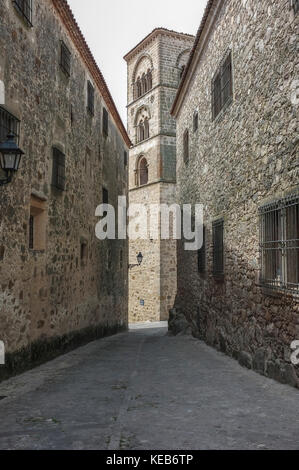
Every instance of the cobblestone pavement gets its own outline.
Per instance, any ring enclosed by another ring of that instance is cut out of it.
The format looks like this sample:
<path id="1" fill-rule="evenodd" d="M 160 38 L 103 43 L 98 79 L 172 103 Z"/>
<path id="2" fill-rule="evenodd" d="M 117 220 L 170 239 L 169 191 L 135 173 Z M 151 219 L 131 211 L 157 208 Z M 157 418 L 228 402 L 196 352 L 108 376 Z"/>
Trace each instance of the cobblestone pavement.
<path id="1" fill-rule="evenodd" d="M 94 342 L 24 374 L 0 384 L 0 396 L 8 397 L 0 400 L 0 449 L 163 449 L 299 449 L 299 391 L 280 384 L 240 367 L 238 363 L 190 336 L 168 337 L 165 323 L 135 326 L 129 332 Z"/>

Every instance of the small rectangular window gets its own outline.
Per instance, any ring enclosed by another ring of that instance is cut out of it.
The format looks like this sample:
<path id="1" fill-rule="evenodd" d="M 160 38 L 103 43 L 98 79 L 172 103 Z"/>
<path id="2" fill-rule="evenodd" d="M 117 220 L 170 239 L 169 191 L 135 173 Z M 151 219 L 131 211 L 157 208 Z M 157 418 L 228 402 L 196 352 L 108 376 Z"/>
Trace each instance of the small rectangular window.
<path id="1" fill-rule="evenodd" d="M 232 65 L 232 57 L 230 52 L 223 62 L 218 72 L 215 76 L 212 82 L 212 108 L 213 120 L 217 117 L 220 112 L 231 99 L 233 95 L 233 88 Z"/>
<path id="2" fill-rule="evenodd" d="M 109 203 L 109 199 L 108 190 L 105 188 L 103 188 L 103 204 L 107 204 Z"/>
<path id="3" fill-rule="evenodd" d="M 85 241 L 81 241 L 80 246 L 80 256 L 81 266 L 85 266 L 88 258 L 88 246 L 86 241 L 84 240 Z"/>
<path id="4" fill-rule="evenodd" d="M 222 277 L 224 274 L 224 221 L 221 219 L 213 223 L 213 275 L 216 277 Z"/>
<path id="5" fill-rule="evenodd" d="M 93 116 L 94 114 L 94 88 L 91 82 L 89 81 L 88 80 L 87 87 L 87 108 L 89 113 Z"/>
<path id="6" fill-rule="evenodd" d="M 13 0 L 13 3 L 18 12 L 22 17 L 24 19 L 28 26 L 32 26 L 32 0 Z"/>
<path id="7" fill-rule="evenodd" d="M 198 112 L 195 112 L 193 118 L 193 130 L 195 133 L 198 129 Z"/>
<path id="8" fill-rule="evenodd" d="M 189 160 L 189 132 L 188 130 L 189 129 L 185 130 L 183 138 L 183 154 L 184 162 L 187 164 Z"/>
<path id="9" fill-rule="evenodd" d="M 65 156 L 58 148 L 54 147 L 53 150 L 53 162 L 52 181 L 52 185 L 58 189 L 63 190 L 65 189 Z"/>
<path id="10" fill-rule="evenodd" d="M 7 138 L 8 133 L 12 133 L 15 135 L 15 139 L 18 144 L 19 142 L 20 126 L 20 122 L 17 118 L 7 111 L 4 107 L 0 106 L 0 142 L 4 142 Z"/>
<path id="11" fill-rule="evenodd" d="M 206 233 L 205 226 L 203 228 L 203 244 L 201 248 L 201 249 L 198 250 L 198 272 L 202 274 L 205 273 L 206 267 L 206 250 L 205 241 L 206 243 L 205 237 Z"/>
<path id="12" fill-rule="evenodd" d="M 127 167 L 128 161 L 128 156 L 127 151 L 124 151 L 124 166 Z"/>
<path id="13" fill-rule="evenodd" d="M 29 225 L 29 249 L 37 251 L 44 251 L 46 247 L 46 205 L 45 201 L 41 200 L 35 196 L 31 196 L 30 208 Z"/>
<path id="14" fill-rule="evenodd" d="M 68 77 L 70 76 L 71 62 L 71 53 L 63 41 L 61 41 L 60 61 L 60 66 L 63 71 Z"/>
<path id="15" fill-rule="evenodd" d="M 106 136 L 108 136 L 109 127 L 108 123 L 109 119 L 108 113 L 106 109 L 107 108 L 103 108 L 103 134 Z"/>

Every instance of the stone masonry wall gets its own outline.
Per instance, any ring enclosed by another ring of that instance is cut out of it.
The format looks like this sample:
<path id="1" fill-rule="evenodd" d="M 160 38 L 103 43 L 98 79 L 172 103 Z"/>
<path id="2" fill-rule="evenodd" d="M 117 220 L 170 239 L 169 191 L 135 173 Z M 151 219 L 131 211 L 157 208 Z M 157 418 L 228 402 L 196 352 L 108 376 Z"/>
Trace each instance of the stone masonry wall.
<path id="1" fill-rule="evenodd" d="M 180 243 L 178 249 L 178 292 L 176 307 L 185 314 L 191 324 L 195 335 L 237 359 L 244 365 L 281 382 L 298 385 L 299 369 L 291 364 L 291 342 L 299 339 L 299 309 L 298 296 L 263 290 L 259 285 L 259 226 L 258 209 L 263 204 L 289 194 L 298 194 L 299 172 L 298 149 L 298 96 L 298 75 L 298 53 L 296 49 L 299 14 L 295 15 L 288 0 L 226 0 L 223 4 L 204 49 L 177 117 L 177 200 L 181 203 L 203 203 L 206 232 L 206 271 L 203 276 L 198 273 L 196 252 L 184 252 Z M 233 102 L 212 121 L 211 80 L 228 49 L 232 50 L 233 74 Z M 212 221 L 224 218 L 224 280 L 220 283 L 212 276 Z M 190 138 L 190 158 L 187 166 L 183 160 L 183 132 L 189 128 Z M 199 110 L 199 127 L 197 132 L 193 132 L 192 122 L 194 110 Z"/>
<path id="2" fill-rule="evenodd" d="M 5 108 L 21 120 L 20 146 L 25 153 L 20 169 L 11 184 L 1 187 L 0 200 L 0 244 L 4 253 L 0 260 L 0 339 L 4 341 L 7 355 L 7 373 L 28 367 L 33 363 L 84 341 L 127 328 L 127 274 L 128 252 L 127 241 L 99 241 L 95 235 L 95 227 L 99 219 L 95 217 L 95 209 L 102 201 L 102 187 L 109 191 L 109 202 L 117 205 L 117 195 L 127 195 L 127 168 L 124 163 L 124 150 L 128 151 L 127 145 L 109 112 L 109 137 L 102 134 L 102 118 L 103 106 L 107 107 L 99 89 L 95 85 L 95 110 L 93 118 L 87 111 L 87 80 L 94 81 L 50 0 L 33 1 L 33 28 L 27 27 L 10 0 L 0 2 L 0 80 L 5 84 Z M 32 197 L 42 202 L 45 213 L 45 247 L 41 250 L 29 250 L 29 216 Z M 52 187 L 52 148 L 55 144 L 66 156 L 66 187 L 63 192 Z M 61 39 L 71 51 L 71 75 L 68 79 L 59 66 Z"/>

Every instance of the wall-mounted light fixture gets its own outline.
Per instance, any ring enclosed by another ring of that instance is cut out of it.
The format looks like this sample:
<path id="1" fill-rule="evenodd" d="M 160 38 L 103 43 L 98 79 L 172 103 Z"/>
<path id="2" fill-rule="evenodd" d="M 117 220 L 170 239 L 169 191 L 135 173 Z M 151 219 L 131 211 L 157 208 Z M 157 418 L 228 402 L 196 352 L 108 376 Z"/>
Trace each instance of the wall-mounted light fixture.
<path id="1" fill-rule="evenodd" d="M 137 256 L 137 264 L 129 264 L 129 269 L 132 269 L 134 267 L 138 267 L 136 266 L 140 267 L 142 263 L 143 259 L 143 256 L 141 252 L 139 252 L 139 254 Z"/>
<path id="2" fill-rule="evenodd" d="M 6 178 L 0 180 L 0 186 L 10 183 L 12 179 L 13 174 L 18 171 L 21 158 L 24 154 L 24 153 L 18 146 L 15 141 L 15 136 L 13 133 L 9 133 L 6 141 L 0 144 L 0 163 L 1 169 L 6 173 Z"/>

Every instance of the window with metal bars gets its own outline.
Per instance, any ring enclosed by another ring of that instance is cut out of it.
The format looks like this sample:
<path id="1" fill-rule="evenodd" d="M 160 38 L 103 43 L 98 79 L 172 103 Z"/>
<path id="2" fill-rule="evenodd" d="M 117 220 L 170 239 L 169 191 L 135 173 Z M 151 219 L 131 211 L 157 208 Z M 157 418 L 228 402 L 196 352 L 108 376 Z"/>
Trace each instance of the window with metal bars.
<path id="1" fill-rule="evenodd" d="M 184 133 L 183 140 L 183 154 L 184 162 L 187 164 L 189 160 L 189 132 L 187 128 Z"/>
<path id="2" fill-rule="evenodd" d="M 263 286 L 275 289 L 281 289 L 288 292 L 299 293 L 299 194 L 273 202 L 260 208 L 260 248 L 261 270 L 260 282 Z"/>
<path id="3" fill-rule="evenodd" d="M 213 275 L 216 277 L 223 277 L 224 273 L 224 223 L 223 218 L 214 222 L 212 226 L 213 232 Z"/>
<path id="4" fill-rule="evenodd" d="M 65 189 L 65 156 L 58 148 L 54 147 L 53 148 L 53 162 L 52 181 L 52 185 L 58 189 L 63 190 Z"/>
<path id="5" fill-rule="evenodd" d="M 32 0 L 13 0 L 13 3 L 18 12 L 26 22 L 29 26 L 33 26 L 32 23 Z"/>
<path id="6" fill-rule="evenodd" d="M 109 130 L 109 116 L 107 111 L 106 108 L 103 108 L 103 134 L 106 136 L 108 136 Z"/>
<path id="7" fill-rule="evenodd" d="M 15 135 L 15 139 L 18 144 L 19 144 L 20 125 L 20 121 L 14 116 L 5 109 L 4 107 L 0 106 L 0 142 L 2 142 L 6 140 L 9 133 L 13 133 Z"/>
<path id="8" fill-rule="evenodd" d="M 94 114 L 94 88 L 91 82 L 89 80 L 87 83 L 87 109 L 89 113 L 93 116 Z"/>
<path id="9" fill-rule="evenodd" d="M 203 228 L 203 242 L 202 246 L 198 251 L 198 272 L 201 274 L 205 273 L 206 269 L 206 244 L 205 246 L 206 240 L 205 241 L 206 234 L 206 230 L 204 225 Z"/>
<path id="10" fill-rule="evenodd" d="M 231 101 L 233 94 L 233 87 L 232 64 L 232 56 L 230 52 L 225 59 L 220 67 L 219 71 L 215 76 L 212 82 L 212 109 L 213 119 L 215 119 L 223 108 L 225 107 L 225 105 Z"/>
<path id="11" fill-rule="evenodd" d="M 68 77 L 70 76 L 71 64 L 71 53 L 63 41 L 61 41 L 61 47 L 60 62 L 60 66 L 63 71 Z"/>

